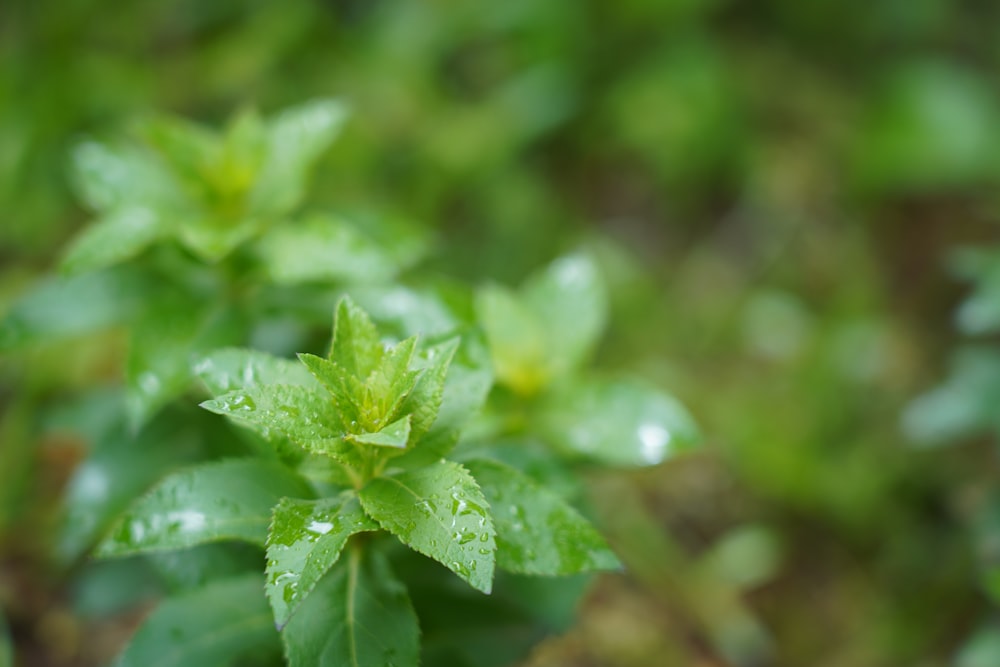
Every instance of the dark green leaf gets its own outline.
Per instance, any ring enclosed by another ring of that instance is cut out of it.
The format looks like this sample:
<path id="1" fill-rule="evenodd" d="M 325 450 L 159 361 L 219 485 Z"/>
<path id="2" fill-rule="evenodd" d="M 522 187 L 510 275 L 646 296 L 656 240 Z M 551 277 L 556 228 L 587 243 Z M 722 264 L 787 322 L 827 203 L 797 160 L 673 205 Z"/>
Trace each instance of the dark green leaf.
<path id="1" fill-rule="evenodd" d="M 305 367 L 295 360 L 284 359 L 256 350 L 233 348 L 228 348 L 215 351 L 196 362 L 194 371 L 212 394 L 217 396 L 225 393 L 255 385 L 280 384 L 316 387 L 315 382 Z"/>
<path id="2" fill-rule="evenodd" d="M 401 473 L 394 476 L 372 479 L 361 491 L 360 498 L 365 511 L 385 529 L 397 536 L 401 541 L 415 550 L 439 561 L 477 589 L 487 593 L 491 590 L 494 566 L 495 534 L 487 503 L 475 481 L 464 468 L 456 463 L 441 461 L 427 467 Z"/>
<path id="3" fill-rule="evenodd" d="M 141 552 L 182 548 L 208 542 L 233 539 L 264 545 L 272 507 L 283 496 L 309 497 L 313 492 L 303 479 L 280 464 L 255 460 L 230 460 L 201 466 L 169 476 L 143 497 L 117 522 L 106 539 L 99 545 L 97 553 L 102 556 L 121 556 Z"/>
<path id="4" fill-rule="evenodd" d="M 1 609 L 0 611 L 0 667 L 13 667 L 13 647 L 6 620 Z"/>
<path id="5" fill-rule="evenodd" d="M 151 287 L 143 274 L 122 269 L 113 269 L 105 271 L 45 280 L 14 304 L 0 324 L 0 350 L 37 341 L 65 337 L 89 332 L 124 322 L 141 306 Z"/>
<path id="6" fill-rule="evenodd" d="M 337 497 L 311 501 L 285 498 L 276 506 L 267 541 L 267 595 L 279 627 L 284 626 L 300 604 L 312 591 L 321 578 L 337 561 L 349 537 L 355 533 L 379 530 L 378 524 L 365 515 L 354 492 L 346 492 Z"/>
<path id="7" fill-rule="evenodd" d="M 116 664 L 121 667 L 216 667 L 238 663 L 238 658 L 263 654 L 280 654 L 280 643 L 262 590 L 263 582 L 259 574 L 213 582 L 200 589 L 165 600 L 144 622 Z"/>
<path id="8" fill-rule="evenodd" d="M 697 443 L 699 436 L 693 420 L 680 403 L 667 394 L 632 381 L 618 381 L 606 383 L 595 383 L 575 387 L 554 398 L 545 419 L 546 430 L 553 441 L 567 450 L 591 459 L 615 465 L 641 466 L 654 465 Z"/>
<path id="9" fill-rule="evenodd" d="M 416 667 L 419 659 L 419 625 L 404 586 L 396 580 L 384 559 L 378 552 L 370 551 L 363 555 L 357 550 L 349 550 L 347 560 L 334 568 L 319 584 L 282 632 L 289 667 Z"/>
<path id="10" fill-rule="evenodd" d="M 518 471 L 496 461 L 480 459 L 464 461 L 465 465 L 476 480 L 489 503 L 497 534 L 497 565 L 514 573 L 551 576 L 575 574 L 588 571 L 616 569 L 621 566 L 618 559 L 592 525 L 558 495 L 546 489 Z"/>

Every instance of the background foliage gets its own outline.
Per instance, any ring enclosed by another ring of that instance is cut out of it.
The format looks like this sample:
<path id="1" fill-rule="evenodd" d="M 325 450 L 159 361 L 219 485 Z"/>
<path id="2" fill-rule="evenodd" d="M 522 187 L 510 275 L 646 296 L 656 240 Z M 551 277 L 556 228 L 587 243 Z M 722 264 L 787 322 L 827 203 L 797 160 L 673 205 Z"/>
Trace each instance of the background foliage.
<path id="1" fill-rule="evenodd" d="M 671 388 L 691 408 L 708 440 L 702 452 L 641 472 L 594 473 L 587 486 L 595 515 L 628 568 L 628 576 L 604 578 L 590 594 L 574 629 L 536 649 L 533 664 L 880 665 L 997 665 L 996 597 L 995 435 L 997 253 L 954 253 L 960 245 L 988 249 L 996 234 L 1000 110 L 994 86 L 1000 67 L 997 2 L 887 0 L 880 3 L 701 0 L 602 2 L 355 2 L 215 3 L 73 0 L 51 7 L 15 0 L 0 10 L 0 304 L 10 304 L 56 264 L 67 241 L 91 216 L 72 194 L 68 164 L 80 141 L 112 139 L 137 120 L 169 111 L 221 126 L 234 110 L 255 106 L 266 113 L 310 99 L 337 96 L 353 108 L 340 140 L 319 159 L 307 204 L 398 223 L 389 236 L 416 225 L 430 230 L 421 276 L 514 286 L 560 253 L 586 246 L 609 278 L 612 329 L 597 349 L 597 367 Z M 109 433 L 113 396 L 77 401 L 83 388 L 118 381 L 126 336 L 114 331 L 20 350 L 0 360 L 0 600 L 10 632 L 0 631 L 0 665 L 13 644 L 25 665 L 101 664 L 116 652 L 138 614 L 105 594 L 102 565 L 64 565 L 82 549 L 93 527 L 59 528 L 66 480 L 94 441 L 103 441 L 105 460 L 133 469 L 135 489 L 115 489 L 125 500 L 154 482 L 144 471 L 194 460 L 211 444 L 193 441 L 164 464 L 134 457 L 126 433 Z M 952 358 L 954 309 L 968 289 L 950 277 L 948 266 L 978 286 L 956 315 L 972 348 Z M 135 565 L 133 592 L 158 595 L 152 574 Z M 207 416 L 192 410 L 179 416 L 210 432 Z M 47 322 L 71 332 L 78 324 L 49 313 Z M 961 443 L 961 447 L 918 447 L 920 442 Z"/>

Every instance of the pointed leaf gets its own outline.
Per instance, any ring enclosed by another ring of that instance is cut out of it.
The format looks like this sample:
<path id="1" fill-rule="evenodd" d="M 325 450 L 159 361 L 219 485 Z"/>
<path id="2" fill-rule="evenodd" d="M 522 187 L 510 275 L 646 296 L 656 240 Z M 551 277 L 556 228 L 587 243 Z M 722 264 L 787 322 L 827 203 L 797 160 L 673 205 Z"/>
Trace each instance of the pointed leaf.
<path id="1" fill-rule="evenodd" d="M 453 462 L 440 461 L 427 467 L 373 480 L 361 490 L 360 497 L 365 511 L 383 527 L 413 549 L 439 561 L 477 589 L 487 593 L 491 590 L 494 566 L 495 534 L 487 503 L 475 481 L 463 467 Z"/>
<path id="2" fill-rule="evenodd" d="M 259 575 L 249 575 L 214 582 L 192 592 L 167 599 L 147 618 L 116 663 L 117 667 L 217 667 L 221 665 L 237 664 L 240 657 L 258 657 L 262 654 L 280 654 L 280 642 L 262 591 L 262 581 Z"/>
<path id="3" fill-rule="evenodd" d="M 331 394 L 333 404 L 340 417 L 340 421 L 344 426 L 346 430 L 358 430 L 360 424 L 363 420 L 359 403 L 364 397 L 364 387 L 358 378 L 349 374 L 342 368 L 332 361 L 301 352 L 298 357 L 307 369 Z"/>
<path id="4" fill-rule="evenodd" d="M 366 421 L 376 420 L 375 426 L 399 414 L 399 408 L 413 389 L 420 374 L 414 371 L 410 371 L 409 367 L 417 341 L 416 337 L 411 337 L 390 348 L 383 356 L 378 366 L 365 381 L 366 396 L 365 406 L 370 413 L 365 415 Z"/>
<path id="5" fill-rule="evenodd" d="M 520 574 L 562 576 L 597 570 L 619 569 L 620 562 L 594 527 L 574 509 L 555 493 L 541 486 L 522 473 L 504 464 L 486 459 L 475 459 L 464 463 L 479 485 L 489 503 L 497 532 L 497 564 L 503 569 Z"/>
<path id="6" fill-rule="evenodd" d="M 130 207 L 115 210 L 87 228 L 75 238 L 63 260 L 61 268 L 65 271 L 75 273 L 105 268 L 129 259 L 137 255 L 166 232 L 158 216 L 152 209 L 144 207 Z"/>
<path id="7" fill-rule="evenodd" d="M 283 496 L 308 497 L 313 493 L 305 480 L 278 463 L 254 460 L 230 460 L 207 464 L 169 476 L 138 501 L 116 523 L 96 552 L 101 556 L 123 556 L 141 552 L 181 548 L 203 543 L 232 539 L 264 545 L 272 507 Z"/>
<path id="8" fill-rule="evenodd" d="M 617 381 L 577 386 L 554 398 L 546 414 L 545 429 L 551 439 L 566 450 L 591 459 L 614 465 L 637 466 L 654 465 L 696 444 L 700 437 L 693 420 L 683 406 L 675 399 L 660 391 L 632 381 Z"/>
<path id="9" fill-rule="evenodd" d="M 344 562 L 337 565 L 319 584 L 282 632 L 289 667 L 417 667 L 419 660 L 419 628 L 417 618 L 404 586 L 395 578 L 383 556 L 377 552 L 369 551 L 363 554 L 358 550 L 350 550 Z"/>
<path id="10" fill-rule="evenodd" d="M 284 498 L 275 509 L 267 542 L 266 592 L 279 628 L 286 624 L 299 605 L 312 591 L 321 578 L 337 561 L 345 544 L 351 535 L 361 532 L 378 530 L 379 526 L 362 511 L 355 492 L 349 491 L 337 497 L 312 501 Z"/>
<path id="11" fill-rule="evenodd" d="M 450 364 L 459 345 L 459 338 L 455 338 L 429 348 L 419 355 L 415 365 L 423 371 L 402 404 L 401 411 L 412 415 L 412 426 L 411 441 L 415 442 L 431 429 L 441 406 L 446 378 Z"/>
<path id="12" fill-rule="evenodd" d="M 201 403 L 201 407 L 255 427 L 267 437 L 272 428 L 277 430 L 299 444 L 320 440 L 341 438 L 343 430 L 331 399 L 320 391 L 303 385 L 255 385 L 231 392 L 212 400 Z"/>
<path id="13" fill-rule="evenodd" d="M 489 286 L 480 290 L 476 299 L 476 312 L 487 338 L 491 352 L 497 380 L 522 395 L 534 395 L 549 382 L 550 376 L 547 364 L 547 336 L 539 315 L 530 309 L 509 289 L 499 286 Z"/>
<path id="14" fill-rule="evenodd" d="M 315 382 L 305 367 L 296 361 L 277 357 L 261 351 L 236 348 L 227 348 L 215 351 L 199 360 L 194 367 L 194 372 L 203 382 L 211 393 L 216 396 L 232 391 L 254 385 L 280 384 L 316 387 Z"/>
<path id="15" fill-rule="evenodd" d="M 330 355 L 330 359 L 349 374 L 360 379 L 366 379 L 378 365 L 384 353 L 384 348 L 379 339 L 378 333 L 370 317 L 347 296 L 338 305 L 335 318 L 333 340 Z"/>
<path id="16" fill-rule="evenodd" d="M 402 449 L 406 447 L 408 439 L 410 435 L 410 417 L 408 414 L 406 417 L 390 424 L 380 431 L 372 433 L 365 432 L 360 434 L 347 436 L 347 439 L 359 443 Z"/>

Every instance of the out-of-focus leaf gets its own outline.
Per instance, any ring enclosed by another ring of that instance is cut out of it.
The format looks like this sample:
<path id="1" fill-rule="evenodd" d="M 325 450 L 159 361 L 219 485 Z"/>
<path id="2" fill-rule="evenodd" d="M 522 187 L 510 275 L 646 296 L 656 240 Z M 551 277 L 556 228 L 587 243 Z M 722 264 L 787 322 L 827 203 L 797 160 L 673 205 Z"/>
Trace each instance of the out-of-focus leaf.
<path id="1" fill-rule="evenodd" d="M 264 545 L 272 507 L 284 496 L 308 498 L 313 494 L 306 481 L 280 464 L 255 460 L 230 460 L 206 464 L 169 476 L 136 502 L 116 523 L 97 550 L 99 556 L 120 556 L 150 551 L 175 549 L 222 540 L 239 540 Z"/>
<path id="2" fill-rule="evenodd" d="M 355 492 L 349 491 L 336 497 L 312 501 L 284 498 L 275 508 L 267 543 L 266 590 L 278 628 L 285 625 L 300 604 L 304 601 L 327 571 L 337 562 L 344 546 L 351 535 L 361 532 L 378 530 L 379 526 L 362 511 Z"/>
<path id="3" fill-rule="evenodd" d="M 104 271 L 44 280 L 14 304 L 0 323 L 0 349 L 8 349 L 35 341 L 56 339 L 90 332 L 127 321 L 143 305 L 152 287 L 144 274 L 123 269 L 112 269 Z"/>
<path id="4" fill-rule="evenodd" d="M 143 207 L 119 208 L 100 219 L 82 232 L 73 242 L 62 261 L 63 270 L 72 273 L 96 270 L 110 266 L 134 257 L 165 233 L 165 228 L 157 214 L 151 209 Z"/>
<path id="5" fill-rule="evenodd" d="M 197 361 L 194 366 L 194 372 L 203 382 L 211 393 L 216 396 L 255 385 L 280 384 L 316 387 L 315 381 L 303 364 L 295 360 L 280 358 L 257 350 L 234 348 L 228 348 L 215 351 Z"/>
<path id="6" fill-rule="evenodd" d="M 189 250 L 206 262 L 215 263 L 227 256 L 238 247 L 263 231 L 269 221 L 262 218 L 241 218 L 236 221 L 218 219 L 206 214 L 181 218 L 177 231 L 177 237 Z"/>
<path id="7" fill-rule="evenodd" d="M 954 667 L 993 667 L 1000 663 L 1000 628 L 994 627 L 984 627 L 978 631 L 962 646 L 954 660 Z"/>
<path id="8" fill-rule="evenodd" d="M 388 282 L 398 273 L 400 266 L 394 257 L 383 247 L 344 220 L 330 216 L 314 215 L 299 223 L 278 227 L 262 238 L 257 248 L 266 270 L 275 282 L 287 284 L 296 284 L 306 282 L 332 282 L 370 285 Z"/>
<path id="9" fill-rule="evenodd" d="M 620 568 L 620 562 L 594 527 L 558 495 L 542 487 L 520 472 L 501 463 L 486 459 L 464 460 L 465 466 L 476 480 L 489 504 L 497 533 L 497 565 L 513 573 L 554 576 Z"/>
<path id="10" fill-rule="evenodd" d="M 258 176 L 257 183 L 250 196 L 250 210 L 264 214 L 283 214 L 296 205 L 301 199 L 308 170 L 323 151 L 327 149 L 339 131 L 347 115 L 346 106 L 335 100 L 317 100 L 284 111 L 267 124 L 267 157 Z"/>
<path id="11" fill-rule="evenodd" d="M 361 491 L 361 503 L 367 514 L 413 549 L 439 561 L 477 589 L 487 593 L 491 590 L 496 549 L 495 534 L 487 503 L 474 479 L 459 464 L 441 461 L 423 468 L 371 480 Z"/>
<path id="12" fill-rule="evenodd" d="M 180 193 L 174 180 L 152 155 L 136 147 L 113 147 L 89 141 L 78 146 L 73 153 L 73 180 L 82 199 L 95 211 L 109 214 L 133 208 L 147 208 L 155 210 L 176 206 Z"/>
<path id="13" fill-rule="evenodd" d="M 534 311 L 521 301 L 515 293 L 505 287 L 493 285 L 482 289 L 477 295 L 476 304 L 477 314 L 485 332 L 492 355 L 496 379 L 524 396 L 534 394 L 547 384 L 550 378 L 547 360 L 547 337 L 543 323 Z"/>
<path id="14" fill-rule="evenodd" d="M 146 559 L 140 558 L 121 559 L 85 562 L 80 569 L 75 571 L 70 586 L 70 592 L 73 611 L 83 617 L 105 617 L 132 609 L 141 603 L 151 601 L 162 595 L 163 591 L 157 580 L 155 573 Z"/>
<path id="15" fill-rule="evenodd" d="M 416 667 L 419 660 L 419 625 L 405 588 L 393 575 L 383 557 L 376 551 L 359 552 L 351 550 L 345 561 L 337 565 L 317 586 L 285 628 L 282 634 L 290 667 L 384 667 L 389 664 L 401 667 Z"/>
<path id="16" fill-rule="evenodd" d="M 134 425 L 140 425 L 164 405 L 182 393 L 191 383 L 193 362 L 200 356 L 213 349 L 238 342 L 243 333 L 241 323 L 233 312 L 215 309 L 215 304 L 197 300 L 192 296 L 163 300 L 153 304 L 136 323 L 132 333 L 126 371 L 128 394 L 127 410 Z"/>
<path id="17" fill-rule="evenodd" d="M 264 581 L 258 574 L 213 582 L 200 589 L 167 599 L 146 619 L 116 663 L 120 667 L 215 667 L 237 663 L 238 658 L 265 654 L 279 656 L 281 651 L 278 635 L 274 628 L 273 620 L 262 591 Z"/>
<path id="18" fill-rule="evenodd" d="M 606 324 L 607 312 L 607 298 L 605 285 L 593 260 L 584 255 L 570 255 L 558 259 L 528 281 L 521 289 L 523 303 L 533 311 L 542 325 L 546 338 L 546 364 L 553 375 L 560 376 L 580 364 L 591 352 Z"/>
<path id="19" fill-rule="evenodd" d="M 13 667 L 13 646 L 5 617 L 2 610 L 0 610 L 0 667 Z"/>
<path id="20" fill-rule="evenodd" d="M 258 545 L 241 542 L 219 542 L 201 544 L 191 548 L 146 553 L 141 560 L 149 564 L 168 593 L 172 594 L 200 588 L 215 580 L 220 580 L 260 571 L 261 553 Z M 121 559 L 99 561 L 107 564 L 121 562 Z M 125 559 L 126 562 L 136 559 Z"/>
<path id="21" fill-rule="evenodd" d="M 918 443 L 925 444 L 945 443 L 988 429 L 1000 429 L 1000 415 L 996 408 L 1000 399 L 1000 352 L 987 348 L 968 348 L 957 351 L 952 360 L 948 378 L 942 385 L 916 398 L 907 408 L 903 416 L 903 427 L 909 437 Z"/>
<path id="22" fill-rule="evenodd" d="M 655 465 L 697 443 L 699 435 L 693 419 L 677 400 L 660 391 L 632 381 L 616 381 L 579 385 L 565 390 L 552 399 L 550 407 L 544 417 L 544 429 L 550 439 L 565 450 L 590 459 L 614 465 L 639 466 Z"/>
<path id="23" fill-rule="evenodd" d="M 382 326 L 388 325 L 399 332 L 400 337 L 408 337 L 414 335 L 428 336 L 453 332 L 459 325 L 459 321 L 444 302 L 433 291 L 421 291 L 398 285 L 393 286 L 356 288 L 351 290 L 352 297 Z"/>

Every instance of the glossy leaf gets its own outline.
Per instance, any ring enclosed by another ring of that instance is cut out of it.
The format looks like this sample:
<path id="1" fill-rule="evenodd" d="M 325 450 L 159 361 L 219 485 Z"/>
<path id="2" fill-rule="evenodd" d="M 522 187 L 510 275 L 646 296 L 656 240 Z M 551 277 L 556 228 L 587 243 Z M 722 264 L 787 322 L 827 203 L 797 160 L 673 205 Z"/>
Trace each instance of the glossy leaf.
<path id="1" fill-rule="evenodd" d="M 87 228 L 74 240 L 62 261 L 62 269 L 71 273 L 90 271 L 107 267 L 134 257 L 165 233 L 165 228 L 156 212 L 146 207 L 120 208 L 102 218 Z"/>
<path id="2" fill-rule="evenodd" d="M 272 508 L 283 496 L 308 497 L 313 494 L 306 481 L 280 464 L 254 460 L 231 460 L 206 464 L 169 476 L 139 500 L 121 517 L 97 550 L 99 556 L 122 556 L 142 552 L 182 548 L 204 543 L 225 540 L 240 540 L 263 545 L 266 537 Z"/>
<path id="3" fill-rule="evenodd" d="M 376 243 L 343 219 L 326 216 L 313 216 L 299 223 L 278 227 L 261 239 L 257 247 L 265 269 L 275 282 L 287 284 L 310 282 L 330 282 L 373 285 L 390 281 L 399 271 L 398 263 Z"/>
<path id="4" fill-rule="evenodd" d="M 322 577 L 338 560 L 349 537 L 359 532 L 379 530 L 378 524 L 365 515 L 354 492 L 346 492 L 340 496 L 313 501 L 285 498 L 275 508 L 267 543 L 266 592 L 279 628 L 285 625 L 296 609 L 311 592 Z"/>
<path id="5" fill-rule="evenodd" d="M 375 420 L 375 426 L 396 416 L 400 407 L 411 393 L 420 373 L 409 370 L 416 344 L 416 337 L 411 337 L 386 350 L 378 365 L 365 380 L 365 395 L 364 400 L 367 420 Z"/>
<path id="6" fill-rule="evenodd" d="M 332 361 L 312 355 L 301 353 L 299 359 L 313 376 L 317 380 L 328 390 L 332 397 L 332 403 L 339 414 L 340 422 L 346 427 L 353 424 L 355 426 L 363 421 L 361 409 L 358 403 L 364 392 L 363 384 L 358 378 L 348 373 Z"/>
<path id="7" fill-rule="evenodd" d="M 593 460 L 615 465 L 637 466 L 654 465 L 697 443 L 699 436 L 693 420 L 681 404 L 665 393 L 632 381 L 618 381 L 577 386 L 554 398 L 545 419 L 545 429 L 552 440 L 564 449 Z"/>
<path id="8" fill-rule="evenodd" d="M 386 426 L 381 430 L 376 432 L 365 432 L 347 436 L 348 440 L 359 443 L 399 449 L 405 448 L 410 435 L 410 415 L 403 418 Z"/>
<path id="9" fill-rule="evenodd" d="M 522 473 L 504 464 L 486 459 L 468 460 L 463 463 L 476 480 L 489 504 L 497 533 L 497 565 L 513 573 L 554 576 L 620 568 L 620 562 L 594 527 L 574 509 L 555 493 L 541 486 Z"/>
<path id="10" fill-rule="evenodd" d="M 329 358 L 348 374 L 360 379 L 367 378 L 377 367 L 384 353 L 384 349 L 375 326 L 368 315 L 349 298 L 346 297 L 339 302 L 336 312 L 332 345 Z"/>
<path id="11" fill-rule="evenodd" d="M 258 574 L 211 582 L 203 588 L 165 600 L 144 622 L 116 663 L 117 667 L 215 667 L 237 663 L 238 658 L 263 654 L 280 654 L 279 638 L 262 591 L 262 579 Z"/>
<path id="12" fill-rule="evenodd" d="M 402 542 L 415 550 L 439 561 L 477 589 L 487 593 L 491 590 L 494 566 L 495 533 L 487 502 L 475 481 L 466 470 L 456 463 L 441 461 L 422 468 L 372 480 L 361 490 L 360 498 L 365 511 L 385 529 L 397 536 Z"/>
<path id="13" fill-rule="evenodd" d="M 608 306 L 606 289 L 594 262 L 585 255 L 571 255 L 560 258 L 526 283 L 521 290 L 522 301 L 541 320 L 547 341 L 546 363 L 554 375 L 561 375 L 579 365 L 591 352 L 606 324 Z"/>
<path id="14" fill-rule="evenodd" d="M 280 358 L 257 350 L 234 348 L 228 348 L 215 351 L 197 361 L 193 370 L 214 396 L 256 385 L 279 384 L 315 387 L 316 384 L 306 368 L 298 361 Z"/>
<path id="15" fill-rule="evenodd" d="M 0 323 L 0 349 L 7 349 L 37 341 L 61 338 L 90 332 L 127 321 L 143 304 L 144 298 L 151 290 L 151 286 L 142 273 L 121 269 L 43 280 L 14 304 Z"/>
<path id="16" fill-rule="evenodd" d="M 266 437 L 273 428 L 303 446 L 318 440 L 339 439 L 343 433 L 338 414 L 334 409 L 332 401 L 328 396 L 312 388 L 300 385 L 254 385 L 230 392 L 220 397 L 200 403 L 203 408 L 258 428 Z"/>
<path id="17" fill-rule="evenodd" d="M 415 442 L 431 429 L 438 414 L 442 402 L 448 370 L 459 344 L 459 339 L 455 338 L 425 350 L 417 357 L 415 366 L 423 371 L 407 393 L 401 407 L 402 411 L 412 415 L 412 425 L 411 442 Z"/>
<path id="18" fill-rule="evenodd" d="M 338 564 L 317 586 L 282 632 L 289 667 L 416 667 L 419 661 L 419 625 L 405 587 L 395 578 L 383 556 L 376 551 L 350 550 L 343 562 Z"/>

